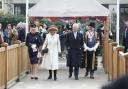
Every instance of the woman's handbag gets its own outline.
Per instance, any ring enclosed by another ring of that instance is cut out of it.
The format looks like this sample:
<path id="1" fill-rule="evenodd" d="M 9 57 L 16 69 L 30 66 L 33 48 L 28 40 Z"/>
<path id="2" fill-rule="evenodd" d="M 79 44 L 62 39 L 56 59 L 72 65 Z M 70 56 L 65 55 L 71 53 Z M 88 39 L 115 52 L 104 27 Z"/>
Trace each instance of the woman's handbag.
<path id="1" fill-rule="evenodd" d="M 48 53 L 48 48 L 46 46 L 45 49 L 42 50 L 42 53 Z"/>
<path id="2" fill-rule="evenodd" d="M 46 46 L 42 51 L 42 54 L 48 53 L 48 47 L 47 49 L 48 44 L 48 42 Z"/>

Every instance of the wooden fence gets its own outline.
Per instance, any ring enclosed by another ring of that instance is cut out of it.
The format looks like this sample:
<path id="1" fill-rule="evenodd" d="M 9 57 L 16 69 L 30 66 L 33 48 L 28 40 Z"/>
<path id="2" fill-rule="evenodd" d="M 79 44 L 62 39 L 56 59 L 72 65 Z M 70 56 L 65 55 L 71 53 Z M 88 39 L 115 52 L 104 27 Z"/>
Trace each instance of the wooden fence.
<path id="1" fill-rule="evenodd" d="M 103 41 L 104 48 L 103 49 L 104 56 L 103 54 L 104 67 L 105 71 L 108 75 L 108 80 L 115 80 L 122 76 L 127 74 L 128 72 L 128 53 L 124 53 L 124 48 L 121 46 L 117 46 L 117 43 L 112 41 L 113 40 L 107 39 L 106 38 L 104 43 Z"/>
<path id="2" fill-rule="evenodd" d="M 0 50 L 0 89 L 4 89 L 4 88 L 6 89 L 16 82 L 17 81 L 19 81 L 23 75 L 27 72 L 28 72 L 29 68 L 29 62 L 28 57 L 27 46 L 26 48 L 25 43 L 20 43 L 22 44 L 17 44 L 5 47 L 1 47 Z"/>

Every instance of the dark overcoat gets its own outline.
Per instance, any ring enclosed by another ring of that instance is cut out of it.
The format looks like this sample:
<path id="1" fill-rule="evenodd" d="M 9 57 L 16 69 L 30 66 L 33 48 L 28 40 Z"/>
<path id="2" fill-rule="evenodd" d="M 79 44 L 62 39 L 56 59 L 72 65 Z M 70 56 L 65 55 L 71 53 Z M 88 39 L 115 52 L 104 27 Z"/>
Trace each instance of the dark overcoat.
<path id="1" fill-rule="evenodd" d="M 81 65 L 81 58 L 82 54 L 83 40 L 83 35 L 82 34 L 77 32 L 77 36 L 75 40 L 75 38 L 73 32 L 71 32 L 67 34 L 66 37 L 66 44 L 68 52 L 67 59 L 67 66 L 78 67 Z"/>
<path id="2" fill-rule="evenodd" d="M 125 48 L 125 52 L 127 52 L 128 46 L 128 28 L 127 26 L 123 36 L 123 45 Z"/>
<path id="3" fill-rule="evenodd" d="M 34 34 L 31 33 L 31 32 L 27 34 L 26 41 L 26 45 L 28 48 L 29 57 L 32 65 L 33 64 L 34 64 L 36 60 L 37 63 L 37 55 L 38 51 L 34 52 L 33 51 L 31 46 L 33 45 L 31 44 L 36 44 L 37 49 L 38 49 L 41 43 L 41 39 L 39 38 L 41 38 L 38 32 L 37 32 Z M 34 62 L 34 60 L 35 60 L 35 61 Z"/>

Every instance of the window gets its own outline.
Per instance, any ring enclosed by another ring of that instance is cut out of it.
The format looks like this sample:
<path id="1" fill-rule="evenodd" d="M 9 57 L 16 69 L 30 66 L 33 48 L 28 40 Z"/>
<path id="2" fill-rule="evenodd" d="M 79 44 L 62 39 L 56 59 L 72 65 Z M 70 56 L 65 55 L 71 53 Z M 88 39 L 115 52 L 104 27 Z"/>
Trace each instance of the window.
<path id="1" fill-rule="evenodd" d="M 108 8 L 110 6 L 107 4 L 101 4 L 105 7 Z"/>
<path id="2" fill-rule="evenodd" d="M 120 8 L 120 12 L 123 13 L 124 13 L 125 8 Z"/>
<path id="3" fill-rule="evenodd" d="M 125 8 L 125 12 L 128 13 L 128 8 Z"/>
<path id="4" fill-rule="evenodd" d="M 128 13 L 128 4 L 122 4 L 121 3 L 120 8 L 121 13 Z"/>
<path id="5" fill-rule="evenodd" d="M 21 8 L 17 6 L 16 8 L 15 6 L 15 15 L 20 15 L 21 13 Z"/>
<path id="6" fill-rule="evenodd" d="M 14 4 L 14 14 L 17 15 L 25 15 L 26 13 L 26 4 Z M 35 5 L 36 4 L 29 4 L 29 8 Z"/>
<path id="7" fill-rule="evenodd" d="M 26 9 L 25 4 L 14 4 L 14 14 L 17 15 L 25 15 L 26 13 Z"/>
<path id="8" fill-rule="evenodd" d="M 35 4 L 29 4 L 29 8 L 33 7 Z"/>
<path id="9" fill-rule="evenodd" d="M 0 1 L 0 9 L 2 9 L 2 1 Z"/>

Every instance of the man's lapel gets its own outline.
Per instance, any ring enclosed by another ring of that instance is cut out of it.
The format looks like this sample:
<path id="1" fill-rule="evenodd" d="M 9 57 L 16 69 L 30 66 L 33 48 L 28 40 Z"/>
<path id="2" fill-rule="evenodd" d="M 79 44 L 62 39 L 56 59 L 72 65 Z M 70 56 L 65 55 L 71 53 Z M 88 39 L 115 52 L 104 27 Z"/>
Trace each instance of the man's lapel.
<path id="1" fill-rule="evenodd" d="M 72 32 L 72 38 L 75 39 L 74 32 Z"/>

